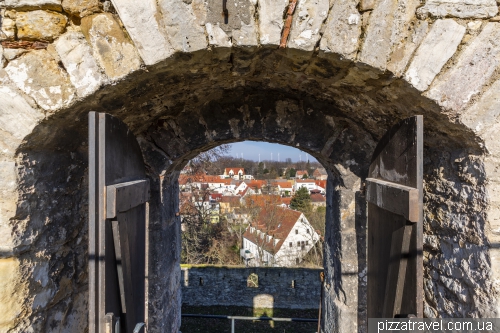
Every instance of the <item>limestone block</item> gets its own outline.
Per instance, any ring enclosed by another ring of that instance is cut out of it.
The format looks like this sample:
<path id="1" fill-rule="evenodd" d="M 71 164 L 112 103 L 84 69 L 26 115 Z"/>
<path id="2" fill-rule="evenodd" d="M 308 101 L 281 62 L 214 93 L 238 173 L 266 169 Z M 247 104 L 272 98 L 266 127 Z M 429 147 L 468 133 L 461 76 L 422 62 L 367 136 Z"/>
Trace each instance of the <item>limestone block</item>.
<path id="1" fill-rule="evenodd" d="M 260 0 L 258 3 L 259 31 L 260 41 L 259 39 L 261 45 L 280 45 L 281 34 L 284 24 L 283 14 L 287 7 L 289 2 L 288 0 Z"/>
<path id="2" fill-rule="evenodd" d="M 68 21 L 66 16 L 59 13 L 40 10 L 34 10 L 36 11 L 22 12 L 18 12 L 16 19 L 17 36 L 19 39 L 34 40 L 44 40 L 51 41 L 64 32 Z"/>
<path id="3" fill-rule="evenodd" d="M 228 1 L 226 4 L 226 8 L 228 12 L 227 23 L 225 17 L 221 14 L 223 11 L 223 2 L 216 0 L 208 0 L 206 8 L 206 24 L 210 23 L 212 26 L 219 25 L 222 30 L 231 38 L 234 45 L 254 46 L 258 46 L 258 30 L 255 17 L 255 13 L 257 2 L 256 0 L 238 0 Z"/>
<path id="4" fill-rule="evenodd" d="M 0 15 L 1 22 L 0 33 L 0 41 L 7 40 L 11 40 L 15 39 L 16 33 L 16 24 L 14 20 L 10 18 L 3 15 Z"/>
<path id="5" fill-rule="evenodd" d="M 33 98 L 39 106 L 46 110 L 53 111 L 68 105 L 73 101 L 75 95 L 73 86 L 71 84 L 67 73 L 63 71 L 55 60 L 50 55 L 46 50 L 35 50 L 27 53 L 9 63 L 5 69 L 13 83 L 22 91 Z"/>
<path id="6" fill-rule="evenodd" d="M 401 76 L 406 68 L 407 65 L 411 57 L 416 49 L 420 44 L 426 35 L 428 31 L 428 27 L 429 25 L 427 21 L 418 21 L 415 25 L 405 42 L 395 46 L 395 49 L 391 55 L 390 60 L 387 66 L 387 69 L 394 73 L 397 76 Z"/>
<path id="7" fill-rule="evenodd" d="M 326 23 L 326 28 L 320 43 L 320 50 L 327 52 L 331 52 L 336 53 L 347 59 L 354 59 L 358 50 L 359 44 L 359 38 L 361 31 L 362 22 L 361 17 L 357 9 L 358 1 L 356 0 L 336 0 L 334 2 Z"/>
<path id="8" fill-rule="evenodd" d="M 495 0 L 428 0 L 423 7 L 419 8 L 417 12 L 420 17 L 426 17 L 430 16 L 437 17 L 447 17 L 470 18 L 487 18 L 495 16 L 498 12 L 498 8 Z"/>
<path id="9" fill-rule="evenodd" d="M 0 85 L 0 131 L 2 134 L 0 138 L 2 149 L 0 155 L 13 156 L 19 145 L 26 135 L 28 135 L 40 120 L 44 117 L 42 111 L 34 109 L 16 90 L 6 85 Z M 0 185 L 0 196 L 2 193 L 2 185 Z"/>
<path id="10" fill-rule="evenodd" d="M 12 228 L 14 227 L 10 224 L 10 219 L 15 216 L 17 205 L 17 195 L 16 191 L 17 187 L 17 169 L 14 161 L 2 161 L 0 164 L 0 258 L 8 257 L 13 255 L 14 244 Z M 0 131 L 3 135 L 2 130 Z"/>
<path id="11" fill-rule="evenodd" d="M 467 47 L 459 55 L 454 66 L 449 70 L 436 78 L 425 95 L 434 100 L 440 105 L 449 110 L 458 111 L 465 107 L 472 97 L 481 91 L 483 87 L 489 80 L 500 63 L 500 44 L 497 43 L 500 39 L 500 24 L 496 23 L 487 23 L 479 35 L 473 39 Z"/>
<path id="12" fill-rule="evenodd" d="M 112 0 L 113 4 L 119 15 L 121 20 L 128 32 L 145 64 L 152 65 L 172 56 L 173 50 L 168 40 L 160 22 L 161 16 L 156 4 L 156 0 L 143 0 L 139 1 L 133 0 Z"/>
<path id="13" fill-rule="evenodd" d="M 114 80 L 121 78 L 134 71 L 140 68 L 141 62 L 140 58 L 133 44 L 127 38 L 112 14 L 108 13 L 103 13 L 85 17 L 81 21 L 82 31 L 93 50 L 93 55 L 105 72 L 108 77 Z"/>
<path id="14" fill-rule="evenodd" d="M 304 1 L 299 1 L 293 18 L 291 30 L 288 42 L 288 47 L 309 51 L 313 51 L 320 37 L 320 30 L 323 23 L 327 19 L 329 8 L 329 0 L 306 0 Z"/>
<path id="15" fill-rule="evenodd" d="M 61 11 L 61 0 L 4 0 L 4 4 L 6 8 L 12 8 L 18 10 L 26 10 L 43 9 L 54 10 Z"/>
<path id="16" fill-rule="evenodd" d="M 62 6 L 65 12 L 66 12 L 77 17 L 84 17 L 90 15 L 94 13 L 101 12 L 101 2 L 98 0 L 62 0 Z"/>
<path id="17" fill-rule="evenodd" d="M 0 332 L 6 332 L 13 328 L 16 317 L 20 315 L 22 310 L 21 306 L 23 303 L 20 297 L 19 282 L 20 278 L 20 264 L 18 260 L 14 258 L 10 258 L 6 259 L 0 259 Z"/>
<path id="18" fill-rule="evenodd" d="M 212 25 L 211 23 L 207 23 L 206 25 L 206 29 L 208 36 L 209 44 L 214 46 L 225 47 L 231 47 L 232 43 L 231 42 L 231 38 L 227 36 L 227 34 L 221 29 L 219 25 Z"/>
<path id="19" fill-rule="evenodd" d="M 368 25 L 366 35 L 359 58 L 360 61 L 380 69 L 385 70 L 390 55 L 395 45 L 401 44 L 407 35 L 409 24 L 414 18 L 416 8 L 420 5 L 420 0 L 384 0 L 377 3 L 371 14 Z"/>
<path id="20" fill-rule="evenodd" d="M 8 61 L 12 61 L 12 60 L 17 58 L 21 55 L 28 52 L 28 50 L 24 49 L 19 49 L 5 48 L 3 53 L 6 60 L 7 59 Z"/>
<path id="21" fill-rule="evenodd" d="M 465 33 L 466 28 L 460 25 L 450 18 L 443 20 L 438 20 L 433 24 L 429 33 L 422 42 L 415 55 L 405 75 L 406 80 L 419 90 L 423 91 L 427 89 L 444 65 L 452 56 L 456 51 Z"/>
<path id="22" fill-rule="evenodd" d="M 203 5 L 194 1 L 172 0 L 159 0 L 158 3 L 163 15 L 163 23 L 172 47 L 177 51 L 184 52 L 192 52 L 207 48 L 207 40 L 203 26 L 205 24 L 204 20 L 197 19 L 203 17 L 206 11 Z"/>
<path id="23" fill-rule="evenodd" d="M 96 91 L 104 82 L 105 78 L 92 55 L 92 50 L 82 33 L 78 32 L 67 32 L 58 39 L 55 43 L 55 47 L 69 75 L 70 79 L 76 90 L 79 97 L 84 97 Z"/>

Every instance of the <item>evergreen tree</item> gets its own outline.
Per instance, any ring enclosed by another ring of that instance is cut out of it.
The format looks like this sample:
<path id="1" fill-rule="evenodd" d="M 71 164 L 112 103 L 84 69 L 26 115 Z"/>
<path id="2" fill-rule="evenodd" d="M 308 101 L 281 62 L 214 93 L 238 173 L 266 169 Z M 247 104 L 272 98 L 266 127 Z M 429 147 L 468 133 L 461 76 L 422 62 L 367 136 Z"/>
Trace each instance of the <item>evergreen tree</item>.
<path id="1" fill-rule="evenodd" d="M 307 188 L 304 187 L 300 187 L 292 198 L 290 204 L 290 208 L 296 210 L 303 212 L 309 212 L 311 209 L 311 200 L 309 192 Z"/>

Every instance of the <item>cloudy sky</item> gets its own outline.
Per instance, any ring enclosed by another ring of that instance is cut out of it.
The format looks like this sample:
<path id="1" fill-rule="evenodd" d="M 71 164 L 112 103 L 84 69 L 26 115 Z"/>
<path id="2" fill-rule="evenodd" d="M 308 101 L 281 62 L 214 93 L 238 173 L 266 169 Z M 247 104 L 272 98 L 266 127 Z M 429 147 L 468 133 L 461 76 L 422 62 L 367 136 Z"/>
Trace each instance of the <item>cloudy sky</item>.
<path id="1" fill-rule="evenodd" d="M 298 149 L 288 146 L 264 142 L 248 141 L 241 142 L 230 144 L 231 148 L 229 154 L 230 156 L 241 158 L 243 153 L 243 159 L 250 159 L 255 161 L 259 161 L 259 153 L 260 155 L 260 160 L 271 160 L 278 161 L 278 153 L 279 155 L 279 160 L 285 162 L 286 158 L 291 158 L 293 162 L 300 161 L 298 160 L 306 161 L 308 157 L 311 162 L 316 161 L 313 157 Z"/>

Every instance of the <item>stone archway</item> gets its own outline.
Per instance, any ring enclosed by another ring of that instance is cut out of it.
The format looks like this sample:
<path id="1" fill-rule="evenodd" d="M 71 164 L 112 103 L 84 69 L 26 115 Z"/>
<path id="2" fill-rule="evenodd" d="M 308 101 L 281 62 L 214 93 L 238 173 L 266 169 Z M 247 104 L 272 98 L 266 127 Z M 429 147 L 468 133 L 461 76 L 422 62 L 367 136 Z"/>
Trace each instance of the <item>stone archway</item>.
<path id="1" fill-rule="evenodd" d="M 407 116 L 423 113 L 425 120 L 425 315 L 430 316 L 493 316 L 498 306 L 498 195 L 497 95 L 500 85 L 497 77 L 500 23 L 488 21 L 498 10 L 494 1 L 485 0 L 478 5 L 428 3 L 417 9 L 419 1 L 384 3 L 348 1 L 298 1 L 287 49 L 278 49 L 287 1 L 228 1 L 229 23 L 223 24 L 222 3 L 214 1 L 113 1 L 117 15 L 93 5 L 74 12 L 63 2 L 46 0 L 35 8 L 12 1 L 5 4 L 15 11 L 2 12 L 4 20 L 19 26 L 8 39 L 38 39 L 21 28 L 29 15 L 56 15 L 54 9 L 71 13 L 74 19 L 50 36 L 41 35 L 51 43 L 20 55 L 2 50 L 0 76 L 0 274 L 7 276 L 0 288 L 0 329 L 12 332 L 38 331 L 55 332 L 83 331 L 86 326 L 86 113 L 91 110 L 108 112 L 124 120 L 139 138 L 152 176 L 153 196 L 161 209 L 152 209 L 150 297 L 150 331 L 176 331 L 180 314 L 179 279 L 175 260 L 159 260 L 158 254 L 180 250 L 172 214 L 177 204 L 175 175 L 193 154 L 224 142 L 253 139 L 296 145 L 311 153 L 344 182 L 329 186 L 330 198 L 337 198 L 339 210 L 329 209 L 329 221 L 339 221 L 329 228 L 327 277 L 326 332 L 357 321 L 357 301 L 349 291 L 356 290 L 365 277 L 345 255 L 356 243 L 356 217 L 363 214 L 353 206 L 374 143 L 390 125 Z M 359 274 L 352 280 L 338 272 Z M 34 32 L 44 30 L 35 24 L 30 27 Z M 164 277 L 158 272 L 174 272 Z"/>

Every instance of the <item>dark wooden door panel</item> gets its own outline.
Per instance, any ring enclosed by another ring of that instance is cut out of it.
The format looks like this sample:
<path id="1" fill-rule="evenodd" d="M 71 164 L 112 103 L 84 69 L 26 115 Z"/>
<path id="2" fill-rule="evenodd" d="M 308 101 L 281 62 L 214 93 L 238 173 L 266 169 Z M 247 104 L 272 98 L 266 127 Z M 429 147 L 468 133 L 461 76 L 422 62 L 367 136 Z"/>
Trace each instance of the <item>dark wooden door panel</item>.
<path id="1" fill-rule="evenodd" d="M 368 221 L 368 318 L 378 318 L 405 317 L 409 315 L 423 317 L 423 273 L 422 250 L 423 192 L 423 116 L 415 116 L 402 121 L 390 129 L 380 141 L 374 152 L 367 181 Z"/>
<path id="2" fill-rule="evenodd" d="M 146 203 L 149 198 L 149 183 L 146 178 L 145 169 L 140 148 L 135 138 L 124 123 L 108 114 L 103 113 L 89 112 L 89 333 L 115 333 L 118 328 L 121 332 L 132 333 L 137 323 L 145 323 L 145 293 L 146 225 L 147 221 L 146 210 Z"/>

